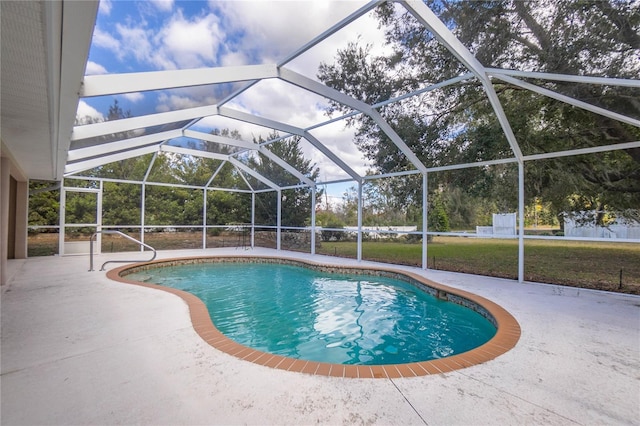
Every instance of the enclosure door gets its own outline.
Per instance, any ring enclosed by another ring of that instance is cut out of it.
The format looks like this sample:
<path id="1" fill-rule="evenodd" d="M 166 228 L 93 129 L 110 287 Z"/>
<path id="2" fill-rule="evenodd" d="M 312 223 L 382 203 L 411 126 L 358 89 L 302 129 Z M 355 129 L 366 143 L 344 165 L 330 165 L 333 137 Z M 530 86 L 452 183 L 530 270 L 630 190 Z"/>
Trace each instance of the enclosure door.
<path id="1" fill-rule="evenodd" d="M 59 251 L 60 255 L 83 254 L 89 254 L 90 250 L 89 242 L 92 234 L 101 230 L 102 220 L 102 193 L 101 188 L 82 188 L 62 187 L 60 198 L 60 230 Z M 100 253 L 101 243 L 101 234 L 98 234 L 93 244 L 94 253 Z"/>

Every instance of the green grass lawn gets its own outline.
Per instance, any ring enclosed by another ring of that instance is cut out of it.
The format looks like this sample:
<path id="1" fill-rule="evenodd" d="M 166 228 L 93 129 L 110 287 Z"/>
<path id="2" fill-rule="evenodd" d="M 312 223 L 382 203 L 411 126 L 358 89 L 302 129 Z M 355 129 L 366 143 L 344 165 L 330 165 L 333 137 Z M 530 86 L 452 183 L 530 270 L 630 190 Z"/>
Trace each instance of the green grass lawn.
<path id="1" fill-rule="evenodd" d="M 530 281 L 640 294 L 640 244 L 605 242 L 584 242 L 553 240 L 527 240 L 525 242 L 525 280 Z M 518 275 L 518 241 L 514 239 L 491 239 L 437 236 L 428 246 L 428 268 L 515 279 Z M 363 259 L 395 264 L 422 266 L 422 243 L 411 244 L 401 241 L 387 241 L 381 242 L 365 241 L 362 248 Z M 199 248 L 203 245 L 201 232 L 147 233 L 144 240 L 157 249 L 172 249 Z M 29 256 L 50 255 L 57 253 L 58 234 L 37 234 L 29 237 Z M 316 253 L 351 258 L 357 258 L 356 242 L 322 242 Z M 137 245 L 119 237 L 104 234 L 102 252 L 138 251 Z M 241 243 L 237 235 L 220 235 L 208 239 L 208 247 L 236 246 Z M 256 245 L 267 247 L 275 246 L 275 242 L 256 238 Z M 620 274 L 622 270 L 622 286 L 620 286 Z"/>
<path id="2" fill-rule="evenodd" d="M 640 294 L 640 244 L 585 242 L 546 240 L 525 240 L 525 280 L 532 281 Z M 518 275 L 518 240 L 510 240 L 446 237 L 436 237 L 428 246 L 428 268 L 516 279 Z M 417 266 L 422 266 L 422 245 L 402 242 L 369 242 L 363 242 L 362 259 Z M 356 242 L 323 242 L 317 253 L 356 258 Z M 620 273 L 622 269 L 622 287 L 620 287 Z"/>

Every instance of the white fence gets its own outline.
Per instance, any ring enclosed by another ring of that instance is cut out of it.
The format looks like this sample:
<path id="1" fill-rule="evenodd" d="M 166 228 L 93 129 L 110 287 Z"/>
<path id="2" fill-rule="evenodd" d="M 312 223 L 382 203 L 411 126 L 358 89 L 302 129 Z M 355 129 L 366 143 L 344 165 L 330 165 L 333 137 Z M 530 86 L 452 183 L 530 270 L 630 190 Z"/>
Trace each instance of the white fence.
<path id="1" fill-rule="evenodd" d="M 377 239 L 384 239 L 393 237 L 399 233 L 417 232 L 417 226 L 362 226 L 362 233 L 368 233 L 370 238 Z M 357 235 L 358 228 L 346 226 L 344 229 L 345 231 L 353 236 Z"/>
<path id="2" fill-rule="evenodd" d="M 595 217 L 592 221 L 588 221 L 583 218 L 578 219 L 574 216 L 572 217 L 567 215 L 564 219 L 564 236 L 569 237 L 596 238 L 627 239 L 640 239 L 640 223 L 613 223 L 607 226 L 599 226 L 595 224 Z"/>
<path id="3" fill-rule="evenodd" d="M 492 222 L 492 226 L 476 226 L 476 235 L 479 237 L 508 236 L 512 236 L 516 235 L 516 213 L 505 213 L 503 214 L 493 214 Z"/>

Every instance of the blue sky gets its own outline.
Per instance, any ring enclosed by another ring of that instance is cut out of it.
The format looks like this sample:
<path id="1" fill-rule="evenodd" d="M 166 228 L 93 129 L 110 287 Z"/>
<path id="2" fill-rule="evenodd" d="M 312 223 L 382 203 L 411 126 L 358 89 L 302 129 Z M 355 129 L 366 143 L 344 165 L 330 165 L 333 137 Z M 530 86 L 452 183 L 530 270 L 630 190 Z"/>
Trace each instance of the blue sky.
<path id="1" fill-rule="evenodd" d="M 174 0 L 129 1 L 102 0 L 100 4 L 86 71 L 86 75 L 276 63 L 338 21 L 367 2 L 359 1 L 181 1 Z M 326 120 L 326 100 L 276 80 L 260 82 L 228 106 L 302 127 Z M 167 91 L 125 94 L 111 97 L 81 99 L 78 111 L 78 117 L 90 116 L 98 120 L 103 119 L 116 98 L 123 110 L 137 116 L 216 103 L 229 87 L 199 87 Z M 383 34 L 373 17 L 366 15 L 286 66 L 313 79 L 321 62 L 331 63 L 338 49 L 359 38 L 383 49 Z M 319 129 L 317 136 L 333 150 L 339 151 L 345 162 L 364 175 L 367 166 L 352 141 L 354 132 L 339 125 L 325 131 Z M 305 150 L 329 180 L 346 176 L 307 146 Z M 237 123 L 238 129 L 246 139 L 251 139 L 259 130 L 245 128 L 245 124 Z M 228 124 L 216 124 L 214 118 L 198 123 L 205 127 L 232 127 Z"/>
<path id="2" fill-rule="evenodd" d="M 103 0 L 100 4 L 99 13 L 94 32 L 86 74 L 121 73 L 255 64 L 276 62 L 364 3 L 360 1 L 275 1 L 180 1 L 166 0 L 144 1 L 125 1 Z M 203 102 L 196 93 L 133 94 L 118 96 L 118 102 L 126 109 L 137 115 L 191 106 L 188 100 Z M 300 61 L 293 67 L 313 78 L 320 61 L 332 61 L 336 49 L 368 30 L 367 19 L 343 35 L 342 40 L 328 40 L 323 48 L 317 49 L 304 61 Z M 114 99 L 85 99 L 86 104 L 94 107 L 98 113 L 105 114 Z"/>

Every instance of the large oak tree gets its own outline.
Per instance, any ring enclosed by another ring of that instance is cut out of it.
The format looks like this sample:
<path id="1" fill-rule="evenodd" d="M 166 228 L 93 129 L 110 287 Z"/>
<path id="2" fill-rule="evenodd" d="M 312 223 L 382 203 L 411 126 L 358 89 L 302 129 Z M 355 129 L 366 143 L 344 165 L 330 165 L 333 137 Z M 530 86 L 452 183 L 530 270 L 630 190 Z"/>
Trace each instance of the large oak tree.
<path id="1" fill-rule="evenodd" d="M 640 74 L 640 12 L 638 2 L 614 0 L 590 1 L 461 1 L 431 0 L 426 3 L 485 67 L 563 74 L 637 79 Z M 464 74 L 468 71 L 428 30 L 397 5 L 385 4 L 376 11 L 392 53 L 385 56 L 372 56 L 370 47 L 358 40 L 337 53 L 335 64 L 321 64 L 318 77 L 325 83 L 371 104 Z M 480 82 L 469 79 L 380 109 L 386 120 L 427 166 L 474 162 L 512 156 L 512 151 Z M 640 148 L 526 163 L 526 199 L 542 198 L 550 202 L 556 213 L 571 210 L 610 210 L 628 213 L 640 206 Z M 521 88 L 494 78 L 493 84 L 524 155 L 629 142 L 640 140 L 639 128 Z M 494 198 L 498 209 L 515 207 L 517 168 L 504 165 L 485 168 L 471 168 L 462 173 L 439 173 L 433 187 L 450 190 L 461 188 L 473 197 Z M 640 118 L 640 91 L 636 88 L 529 79 L 528 82 L 570 97 L 635 118 Z M 349 121 L 357 128 L 357 143 L 364 155 L 372 160 L 377 172 L 394 172 L 410 167 L 402 154 L 367 116 L 359 116 Z M 417 198 L 420 188 L 407 188 L 398 196 L 410 203 Z M 331 111 L 348 112 L 348 108 L 334 102 Z"/>

